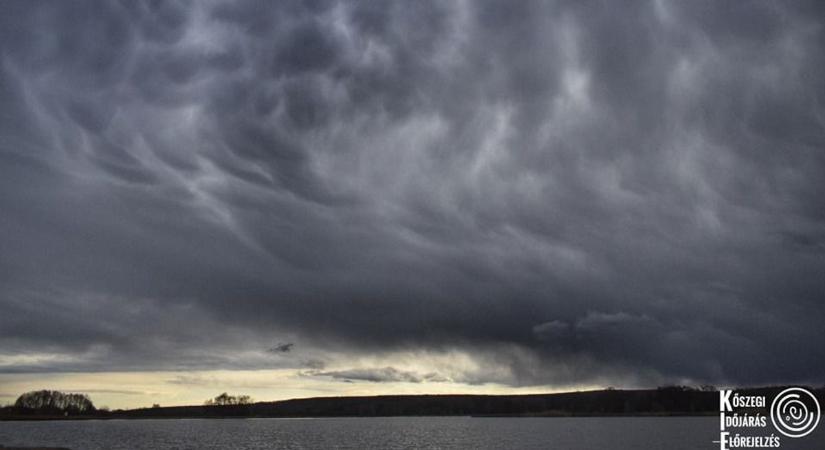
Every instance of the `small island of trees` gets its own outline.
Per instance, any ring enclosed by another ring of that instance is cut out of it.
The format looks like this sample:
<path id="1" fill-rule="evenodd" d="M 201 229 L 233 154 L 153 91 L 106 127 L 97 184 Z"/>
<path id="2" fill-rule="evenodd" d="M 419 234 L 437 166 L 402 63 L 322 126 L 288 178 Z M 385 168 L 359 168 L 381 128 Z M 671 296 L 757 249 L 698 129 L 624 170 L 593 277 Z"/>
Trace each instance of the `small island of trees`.
<path id="1" fill-rule="evenodd" d="M 74 416 L 94 413 L 96 409 L 93 403 L 87 395 L 76 393 L 64 393 L 59 391 L 45 390 L 26 392 L 19 396 L 13 406 L 17 413 L 21 414 L 42 415 Z"/>

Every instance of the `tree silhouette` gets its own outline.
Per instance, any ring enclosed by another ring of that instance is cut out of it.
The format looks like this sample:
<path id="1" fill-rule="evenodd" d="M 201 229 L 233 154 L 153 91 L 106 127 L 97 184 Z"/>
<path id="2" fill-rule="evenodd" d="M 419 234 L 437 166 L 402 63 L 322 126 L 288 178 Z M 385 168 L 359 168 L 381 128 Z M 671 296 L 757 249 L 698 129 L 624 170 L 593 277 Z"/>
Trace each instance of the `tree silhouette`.
<path id="1" fill-rule="evenodd" d="M 64 414 L 73 415 L 93 412 L 97 410 L 87 395 L 74 393 L 64 393 L 59 391 L 41 390 L 24 393 L 17 400 L 14 405 L 15 408 L 24 412 L 33 412 L 47 414 Z"/>
<path id="2" fill-rule="evenodd" d="M 217 406 L 240 405 L 247 405 L 252 403 L 251 397 L 247 395 L 235 396 L 229 395 L 225 392 L 212 399 L 205 400 L 205 405 L 210 406 Z"/>

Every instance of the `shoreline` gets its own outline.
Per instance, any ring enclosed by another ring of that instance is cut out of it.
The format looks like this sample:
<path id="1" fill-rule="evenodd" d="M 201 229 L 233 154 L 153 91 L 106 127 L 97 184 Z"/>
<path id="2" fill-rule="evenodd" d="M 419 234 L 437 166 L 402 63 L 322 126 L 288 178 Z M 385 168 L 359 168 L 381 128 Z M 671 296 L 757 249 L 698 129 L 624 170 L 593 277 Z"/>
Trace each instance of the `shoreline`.
<path id="1" fill-rule="evenodd" d="M 676 386 L 653 389 L 629 390 L 612 389 L 548 394 L 503 395 L 400 395 L 335 397 L 318 397 L 243 404 L 153 407 L 108 411 L 93 410 L 83 414 L 72 415 L 53 410 L 37 410 L 16 408 L 12 406 L 0 409 L 0 421 L 54 421 L 77 420 L 195 419 L 266 418 L 329 418 L 374 417 L 531 417 L 697 417 L 717 415 L 719 410 L 719 395 L 717 391 Z M 772 396 L 781 391 L 783 386 L 738 389 L 744 394 Z M 825 401 L 825 388 L 811 390 L 820 400 Z"/>
<path id="2" fill-rule="evenodd" d="M 604 414 L 556 414 L 552 413 L 544 414 L 468 414 L 438 415 L 365 415 L 361 416 L 351 415 L 284 416 L 233 416 L 229 415 L 197 416 L 120 416 L 113 417 L 105 416 L 72 416 L 66 417 L 30 416 L 0 417 L 0 422 L 26 422 L 61 421 L 93 421 L 98 420 L 102 421 L 125 420 L 192 420 L 196 419 L 211 420 L 248 419 L 327 419 L 350 418 L 413 418 L 436 417 L 462 417 L 483 419 L 488 418 L 658 418 L 687 418 L 712 417 L 718 414 L 713 412 L 691 413 L 679 412 L 665 413 Z M 8 450 L 8 448 L 0 446 L 0 450 Z"/>

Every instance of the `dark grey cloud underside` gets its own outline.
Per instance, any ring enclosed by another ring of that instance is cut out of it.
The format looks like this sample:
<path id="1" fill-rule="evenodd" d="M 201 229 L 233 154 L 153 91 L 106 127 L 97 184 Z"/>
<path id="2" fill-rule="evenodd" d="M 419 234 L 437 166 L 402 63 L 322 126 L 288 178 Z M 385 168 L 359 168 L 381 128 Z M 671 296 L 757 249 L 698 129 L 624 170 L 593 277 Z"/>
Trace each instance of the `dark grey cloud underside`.
<path id="1" fill-rule="evenodd" d="M 825 36 L 818 2 L 468 2 L 236 2 L 212 5 L 183 2 L 8 2 L 0 3 L 0 336 L 5 353 L 56 352 L 90 356 L 75 365 L 7 366 L 3 371 L 259 366 L 221 356 L 249 346 L 271 347 L 271 337 L 291 332 L 307 345 L 354 353 L 404 349 L 465 349 L 513 369 L 512 384 L 561 383 L 626 377 L 744 383 L 818 381 L 825 377 L 825 276 Z M 331 377 L 397 379 L 406 373 L 388 369 L 326 373 Z M 527 359 L 504 350 L 516 346 L 535 356 Z"/>

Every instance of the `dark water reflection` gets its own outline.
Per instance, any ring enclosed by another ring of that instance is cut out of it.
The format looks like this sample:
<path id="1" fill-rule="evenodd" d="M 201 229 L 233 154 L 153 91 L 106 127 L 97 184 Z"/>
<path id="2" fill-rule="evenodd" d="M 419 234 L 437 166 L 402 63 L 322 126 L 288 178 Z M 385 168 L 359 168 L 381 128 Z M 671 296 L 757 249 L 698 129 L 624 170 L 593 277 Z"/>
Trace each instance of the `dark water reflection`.
<path id="1" fill-rule="evenodd" d="M 65 446 L 77 450 L 208 449 L 314 449 L 331 448 L 354 449 L 405 449 L 410 448 L 455 449 L 609 449 L 613 450 L 648 449 L 719 449 L 712 441 L 718 439 L 718 419 L 712 417 L 694 418 L 480 418 L 458 417 L 406 417 L 398 418 L 250 419 L 113 420 L 109 421 L 17 422 L 0 422 L 0 445 L 40 445 Z M 825 432 L 818 428 L 812 435 L 795 441 L 783 440 L 781 448 L 804 449 L 825 448 Z M 769 426 L 767 434 L 774 430 Z"/>

